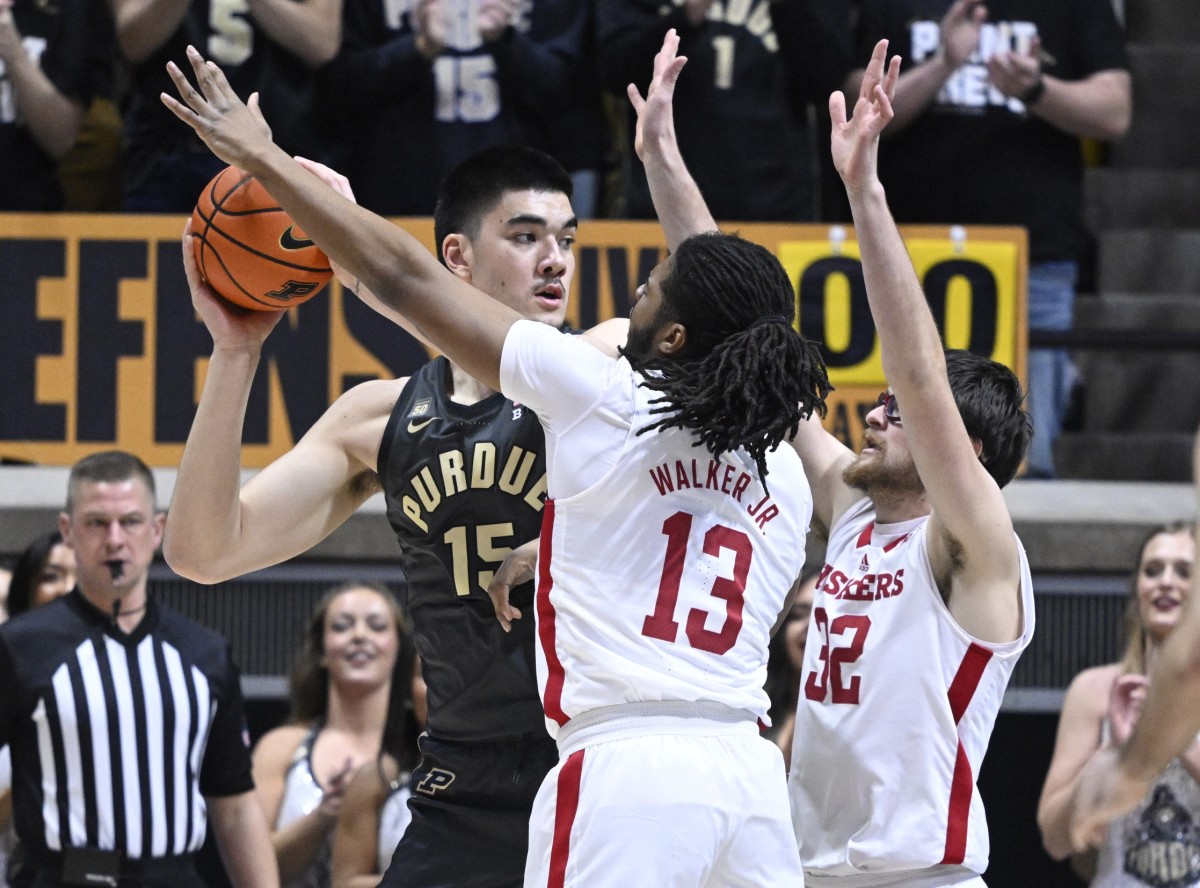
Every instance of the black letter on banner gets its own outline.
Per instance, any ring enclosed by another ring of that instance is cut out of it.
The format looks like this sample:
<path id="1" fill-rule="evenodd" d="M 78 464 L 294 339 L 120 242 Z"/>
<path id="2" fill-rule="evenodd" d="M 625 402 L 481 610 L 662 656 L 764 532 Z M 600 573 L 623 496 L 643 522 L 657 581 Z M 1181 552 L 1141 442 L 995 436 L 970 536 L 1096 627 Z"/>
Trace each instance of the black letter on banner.
<path id="1" fill-rule="evenodd" d="M 632 294 L 634 290 L 648 279 L 650 273 L 659 261 L 659 249 L 650 247 L 643 248 L 638 251 L 637 277 L 631 290 L 628 267 L 628 249 L 621 247 L 607 247 L 606 251 L 614 314 L 615 317 L 627 317 L 634 301 Z"/>
<path id="2" fill-rule="evenodd" d="M 429 354 L 421 344 L 406 331 L 380 315 L 347 290 L 343 290 L 342 298 L 343 314 L 347 328 L 356 341 L 387 367 L 394 377 L 399 378 L 411 375 L 421 366 L 429 361 Z M 344 375 L 341 381 L 341 391 L 345 391 L 354 385 L 375 378 L 363 375 Z M 318 295 L 317 299 L 328 299 L 328 295 Z"/>
<path id="3" fill-rule="evenodd" d="M 975 260 L 953 259 L 940 262 L 931 267 L 926 274 L 923 286 L 935 320 L 944 337 L 949 286 L 955 277 L 962 277 L 969 284 L 971 295 L 971 313 L 970 336 L 967 351 L 990 358 L 996 347 L 998 302 L 996 279 L 990 269 Z"/>
<path id="4" fill-rule="evenodd" d="M 277 368 L 286 412 L 293 440 L 298 440 L 324 412 L 328 405 L 329 393 L 329 332 L 330 302 L 327 294 L 323 293 L 300 306 L 280 321 L 264 344 L 261 371 L 266 367 L 268 360 L 273 360 Z"/>
<path id="5" fill-rule="evenodd" d="M 262 357 L 251 388 L 243 430 L 243 443 L 269 443 L 269 367 L 273 359 L 277 367 L 293 439 L 298 439 L 324 411 L 328 397 L 329 351 L 329 299 L 319 296 L 304 305 L 297 315 L 298 324 L 294 330 L 289 316 L 282 319 L 265 342 Z M 211 353 L 211 338 L 201 323 L 195 320 L 176 243 L 159 243 L 157 379 L 159 386 L 159 406 L 155 424 L 156 440 L 164 444 L 185 441 L 194 414 L 195 360 Z"/>
<path id="6" fill-rule="evenodd" d="M 3 296 L 0 300 L 0 353 L 3 357 L 4 381 L 0 388 L 0 440 L 66 441 L 66 406 L 62 404 L 42 404 L 36 402 L 36 365 L 38 355 L 61 355 L 63 351 L 62 321 L 37 319 L 37 286 L 39 278 L 61 278 L 65 271 L 65 243 L 60 240 L 21 240 L 0 240 L 0 267 L 3 271 Z"/>
<path id="7" fill-rule="evenodd" d="M 140 242 L 81 241 L 80 245 L 79 302 L 79 331 L 77 381 L 77 440 L 81 442 L 117 442 L 117 367 L 120 356 L 141 356 L 144 352 L 143 323 L 136 321 L 120 321 L 118 315 L 118 286 L 121 278 L 144 278 L 147 272 L 145 244 Z"/>
<path id="8" fill-rule="evenodd" d="M 212 339 L 203 324 L 196 318 L 192 305 L 177 241 L 163 241 L 156 244 L 158 272 L 156 286 L 156 340 L 155 377 L 156 383 L 154 427 L 155 441 L 163 445 L 185 442 L 195 414 L 196 364 L 198 359 L 208 357 L 212 350 Z M 257 443 L 265 442 L 267 423 L 266 409 L 267 387 L 264 367 L 260 365 L 252 386 L 242 440 Z"/>
<path id="9" fill-rule="evenodd" d="M 577 309 L 580 329 L 587 330 L 599 323 L 599 247 L 584 247 L 579 250 L 575 278 L 578 282 L 577 295 Z"/>
<path id="10" fill-rule="evenodd" d="M 816 261 L 803 270 L 799 284 L 800 308 L 800 330 L 803 335 L 818 343 L 827 365 L 831 367 L 851 367 L 869 359 L 875 345 L 875 327 L 871 317 L 861 266 L 858 260 L 847 257 L 826 257 Z M 840 352 L 831 352 L 825 341 L 827 331 L 825 311 L 827 281 L 833 275 L 844 275 L 848 282 L 850 295 L 849 321 L 850 325 L 850 338 L 846 348 Z"/>

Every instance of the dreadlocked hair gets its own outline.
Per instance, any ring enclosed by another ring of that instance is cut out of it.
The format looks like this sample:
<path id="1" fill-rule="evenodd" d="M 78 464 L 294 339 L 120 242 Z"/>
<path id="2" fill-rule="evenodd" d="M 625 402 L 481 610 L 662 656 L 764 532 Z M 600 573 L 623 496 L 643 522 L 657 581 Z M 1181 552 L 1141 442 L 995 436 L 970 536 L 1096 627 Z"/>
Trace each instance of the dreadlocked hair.
<path id="1" fill-rule="evenodd" d="M 662 283 L 663 303 L 661 321 L 678 320 L 687 330 L 687 344 L 678 356 L 634 362 L 642 374 L 641 386 L 662 393 L 650 403 L 661 404 L 650 412 L 664 416 L 636 434 L 674 427 L 693 431 L 695 445 L 703 445 L 714 457 L 742 447 L 755 460 L 761 479 L 767 476 L 766 454 L 797 431 L 799 423 L 815 411 L 822 419 L 826 414 L 825 399 L 832 389 L 818 347 L 794 331 L 795 294 L 791 281 L 775 256 L 763 247 L 731 234 L 711 232 L 687 238 L 673 254 L 673 268 Z"/>

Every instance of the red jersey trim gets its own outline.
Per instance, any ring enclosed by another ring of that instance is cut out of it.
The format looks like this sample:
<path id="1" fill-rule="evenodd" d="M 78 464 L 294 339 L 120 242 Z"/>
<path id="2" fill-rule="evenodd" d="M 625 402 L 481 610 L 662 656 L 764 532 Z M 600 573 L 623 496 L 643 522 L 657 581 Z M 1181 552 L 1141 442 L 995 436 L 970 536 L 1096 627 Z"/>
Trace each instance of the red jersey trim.
<path id="1" fill-rule="evenodd" d="M 553 500 L 546 499 L 539 544 L 538 570 L 539 574 L 536 595 L 537 630 L 547 667 L 547 679 L 544 691 L 543 706 L 546 716 L 563 726 L 569 719 L 562 708 L 562 692 L 566 674 L 556 651 L 556 612 L 550 598 L 553 587 L 551 568 L 553 528 L 555 511 Z"/>
<path id="2" fill-rule="evenodd" d="M 977 688 L 986 667 L 992 656 L 992 652 L 978 644 L 972 643 L 967 650 L 948 691 L 948 697 L 955 724 L 959 723 Z"/>
<path id="3" fill-rule="evenodd" d="M 570 836 L 578 809 L 582 769 L 585 750 L 579 750 L 570 755 L 563 764 L 558 776 L 554 827 L 547 888 L 562 888 L 565 883 L 566 871 L 570 854 Z"/>
<path id="4" fill-rule="evenodd" d="M 876 525 L 874 521 L 870 521 L 860 534 L 856 541 L 856 548 L 861 548 L 871 544 L 874 529 Z M 890 552 L 898 546 L 908 538 L 910 534 L 906 533 L 887 544 L 883 548 L 883 552 Z"/>
<path id="5" fill-rule="evenodd" d="M 974 776 L 960 737 L 958 742 L 948 807 L 946 839 L 942 864 L 961 864 L 965 860 L 970 805 L 974 789 Z M 970 703 L 992 654 L 989 650 L 973 642 L 966 651 L 948 691 L 948 699 L 956 727 Z"/>

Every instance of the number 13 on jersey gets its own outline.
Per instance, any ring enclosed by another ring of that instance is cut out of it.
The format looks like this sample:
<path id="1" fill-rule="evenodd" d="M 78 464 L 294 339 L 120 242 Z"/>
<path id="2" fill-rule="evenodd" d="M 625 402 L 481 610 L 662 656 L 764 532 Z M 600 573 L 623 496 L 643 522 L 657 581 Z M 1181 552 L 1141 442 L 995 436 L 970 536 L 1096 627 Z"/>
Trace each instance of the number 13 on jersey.
<path id="1" fill-rule="evenodd" d="M 741 630 L 745 588 L 753 554 L 752 541 L 743 531 L 716 524 L 704 533 L 702 548 L 703 553 L 717 559 L 725 549 L 735 553 L 731 576 L 717 576 L 712 583 L 711 596 L 726 601 L 726 617 L 718 630 L 710 630 L 705 627 L 708 612 L 700 608 L 691 608 L 686 623 L 686 638 L 692 647 L 721 656 L 734 646 Z M 681 511 L 674 514 L 663 522 L 662 532 L 667 538 L 665 558 L 654 611 L 645 618 L 642 630 L 644 636 L 673 643 L 678 641 L 680 625 L 675 617 L 694 516 Z"/>

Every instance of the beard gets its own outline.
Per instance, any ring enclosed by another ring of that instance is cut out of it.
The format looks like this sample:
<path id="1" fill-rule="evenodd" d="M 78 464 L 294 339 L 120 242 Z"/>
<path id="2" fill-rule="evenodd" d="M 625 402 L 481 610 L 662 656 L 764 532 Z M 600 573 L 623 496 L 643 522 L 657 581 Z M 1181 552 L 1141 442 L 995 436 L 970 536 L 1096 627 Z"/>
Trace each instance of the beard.
<path id="1" fill-rule="evenodd" d="M 885 452 L 877 451 L 874 455 L 866 458 L 861 454 L 843 471 L 842 479 L 848 485 L 866 493 L 874 499 L 879 494 L 895 495 L 900 494 L 924 494 L 924 488 L 915 466 L 911 459 L 902 465 L 889 464 L 885 458 Z"/>
<path id="2" fill-rule="evenodd" d="M 632 365 L 636 367 L 646 362 L 651 356 L 653 349 L 653 337 L 656 328 L 652 326 L 645 329 L 635 327 L 631 324 L 628 330 L 625 345 L 620 349 L 620 353 L 628 359 Z"/>
<path id="3" fill-rule="evenodd" d="M 635 325 L 631 319 L 627 333 L 625 346 L 621 347 L 619 353 L 628 359 L 633 367 L 638 368 L 656 359 L 655 336 L 657 331 L 672 317 L 667 305 L 663 302 L 645 325 Z"/>

